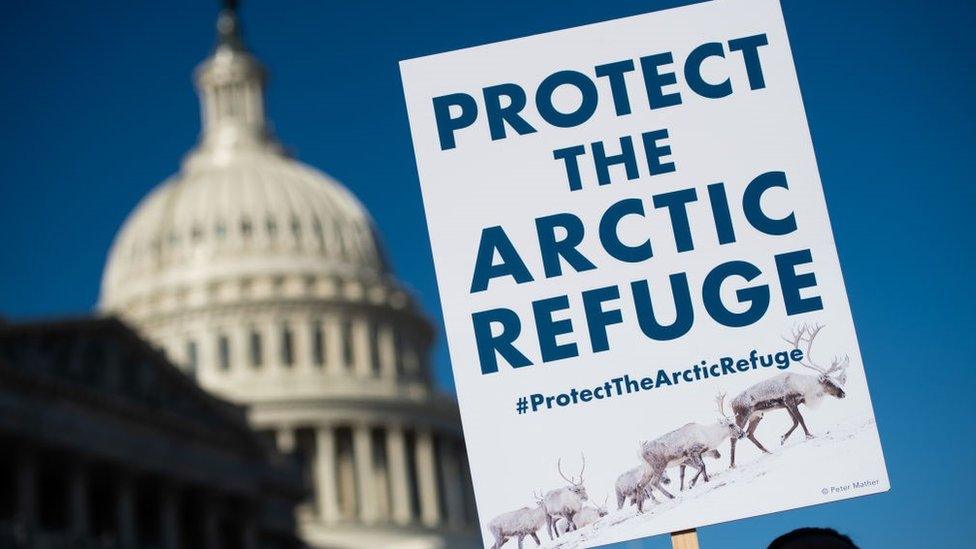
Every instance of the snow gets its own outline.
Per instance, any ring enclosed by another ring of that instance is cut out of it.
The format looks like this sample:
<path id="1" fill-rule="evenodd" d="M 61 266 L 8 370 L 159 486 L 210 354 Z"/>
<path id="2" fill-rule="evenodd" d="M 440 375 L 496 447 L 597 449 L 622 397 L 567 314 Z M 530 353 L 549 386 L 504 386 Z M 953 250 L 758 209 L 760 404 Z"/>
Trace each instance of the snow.
<path id="1" fill-rule="evenodd" d="M 566 549 L 590 547 L 677 530 L 695 520 L 694 516 L 721 517 L 708 523 L 720 522 L 745 517 L 735 506 L 739 498 L 747 493 L 750 499 L 767 494 L 771 496 L 769 507 L 749 514 L 759 514 L 784 509 L 775 503 L 784 486 L 795 486 L 802 506 L 887 490 L 887 478 L 879 479 L 877 484 L 868 488 L 849 487 L 852 481 L 875 480 L 868 469 L 860 479 L 857 471 L 852 471 L 853 477 L 827 481 L 814 473 L 817 463 L 833 462 L 861 452 L 870 452 L 877 443 L 873 418 L 860 417 L 843 420 L 829 427 L 825 426 L 808 441 L 798 429 L 784 446 L 777 445 L 775 439 L 760 439 L 773 453 L 761 454 L 749 440 L 741 439 L 737 447 L 737 468 L 728 469 L 728 444 L 722 445 L 722 459 L 717 462 L 708 460 L 710 483 L 699 482 L 692 490 L 674 491 L 676 498 L 672 500 L 665 499 L 658 505 L 648 502 L 644 514 L 638 515 L 634 506 L 626 506 L 620 511 L 611 506 L 609 514 L 591 525 L 551 541 L 543 537 L 543 547 Z M 812 471 L 807 477 L 813 485 L 799 486 L 797 471 Z"/>

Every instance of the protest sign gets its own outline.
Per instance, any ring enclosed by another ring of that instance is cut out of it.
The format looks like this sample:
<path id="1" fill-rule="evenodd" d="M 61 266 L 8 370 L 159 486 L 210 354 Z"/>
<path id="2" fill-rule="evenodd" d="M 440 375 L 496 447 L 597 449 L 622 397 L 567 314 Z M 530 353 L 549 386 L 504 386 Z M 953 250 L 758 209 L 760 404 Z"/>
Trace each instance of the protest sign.
<path id="1" fill-rule="evenodd" d="M 485 544 L 537 536 L 551 547 L 591 546 L 884 491 L 889 486 L 865 377 L 780 6 L 775 0 L 721 0 L 404 61 L 401 70 L 459 402 Z"/>

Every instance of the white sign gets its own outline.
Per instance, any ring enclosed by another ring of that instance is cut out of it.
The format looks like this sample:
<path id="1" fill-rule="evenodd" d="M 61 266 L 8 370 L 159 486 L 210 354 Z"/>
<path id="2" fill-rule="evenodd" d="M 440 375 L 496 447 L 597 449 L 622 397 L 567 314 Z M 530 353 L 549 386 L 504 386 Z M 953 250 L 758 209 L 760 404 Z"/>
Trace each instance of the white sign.
<path id="1" fill-rule="evenodd" d="M 484 544 L 537 537 L 549 547 L 591 546 L 885 491 L 889 483 L 780 6 L 775 0 L 721 0 L 405 61 L 401 69 Z"/>

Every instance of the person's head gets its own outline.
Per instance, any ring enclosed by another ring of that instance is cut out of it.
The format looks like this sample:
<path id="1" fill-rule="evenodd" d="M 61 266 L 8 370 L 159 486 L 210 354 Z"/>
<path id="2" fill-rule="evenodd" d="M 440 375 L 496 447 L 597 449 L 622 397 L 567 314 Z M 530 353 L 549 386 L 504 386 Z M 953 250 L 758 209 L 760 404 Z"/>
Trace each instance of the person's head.
<path id="1" fill-rule="evenodd" d="M 824 528 L 804 527 L 789 532 L 778 537 L 769 544 L 768 549 L 858 549 L 857 545 L 847 536 L 842 534 L 831 528 Z"/>

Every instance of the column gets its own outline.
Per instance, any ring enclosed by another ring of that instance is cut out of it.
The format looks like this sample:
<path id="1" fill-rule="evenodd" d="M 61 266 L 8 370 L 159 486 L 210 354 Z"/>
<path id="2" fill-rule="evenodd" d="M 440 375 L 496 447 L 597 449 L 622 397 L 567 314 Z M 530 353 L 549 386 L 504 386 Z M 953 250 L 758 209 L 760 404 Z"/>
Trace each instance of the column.
<path id="1" fill-rule="evenodd" d="M 370 350 L 369 331 L 369 320 L 367 316 L 360 316 L 353 319 L 352 324 L 352 330 L 353 352 L 355 360 L 355 372 L 358 377 L 366 378 L 372 376 L 372 359 Z"/>
<path id="2" fill-rule="evenodd" d="M 177 488 L 170 484 L 165 484 L 162 488 L 160 511 L 161 515 L 160 520 L 162 540 L 162 549 L 179 549 L 180 545 L 179 502 L 179 496 Z"/>
<path id="3" fill-rule="evenodd" d="M 292 427 L 284 427 L 276 430 L 276 443 L 278 451 L 284 454 L 290 454 L 294 453 L 296 444 L 295 431 Z"/>
<path id="4" fill-rule="evenodd" d="M 387 459 L 392 489 L 392 514 L 394 522 L 403 525 L 408 524 L 411 520 L 411 514 L 409 490 L 409 482 L 407 472 L 408 464 L 406 452 L 406 447 L 402 425 L 390 424 L 387 429 Z"/>
<path id="5" fill-rule="evenodd" d="M 118 475 L 117 496 L 117 522 L 119 541 L 120 546 L 125 548 L 136 547 L 135 501 L 134 486 L 132 476 L 126 471 L 120 471 Z"/>
<path id="6" fill-rule="evenodd" d="M 250 330 L 248 326 L 238 324 L 232 328 L 227 330 L 227 334 L 230 340 L 229 344 L 230 350 L 230 374 L 237 377 L 249 377 L 253 370 L 250 361 Z"/>
<path id="7" fill-rule="evenodd" d="M 204 330 L 194 331 L 194 333 L 203 334 L 196 339 L 197 351 L 197 378 L 200 380 L 210 380 L 221 374 L 219 364 L 217 338 L 218 332 L 207 325 Z"/>
<path id="8" fill-rule="evenodd" d="M 441 456 L 442 470 L 441 481 L 445 483 L 444 489 L 446 502 L 447 519 L 452 526 L 457 527 L 463 526 L 464 520 L 464 501 L 462 473 L 459 461 L 458 450 L 452 439 L 448 437 L 441 437 L 438 450 Z"/>
<path id="9" fill-rule="evenodd" d="M 326 363 L 325 368 L 328 373 L 337 375 L 341 373 L 344 368 L 342 350 L 343 344 L 340 324 L 342 319 L 339 314 L 334 312 L 323 316 L 323 327 L 325 339 L 326 355 Z"/>
<path id="10" fill-rule="evenodd" d="M 339 514 L 336 478 L 337 472 L 335 460 L 336 453 L 335 442 L 335 432 L 333 426 L 323 426 L 316 430 L 315 479 L 315 495 L 317 510 L 321 521 L 331 523 L 337 521 Z"/>
<path id="11" fill-rule="evenodd" d="M 387 322 L 383 322 L 378 325 L 378 342 L 381 377 L 388 380 L 394 380 L 396 377 L 396 357 L 395 340 L 391 323 Z"/>
<path id="12" fill-rule="evenodd" d="M 271 319 L 261 327 L 265 364 L 268 372 L 273 372 L 275 377 L 280 377 L 282 372 L 288 370 L 282 359 L 282 328 L 284 324 L 280 319 L 276 317 Z"/>
<path id="13" fill-rule="evenodd" d="M 88 480 L 86 467 L 82 464 L 76 463 L 69 467 L 69 490 L 68 494 L 69 518 L 68 530 L 71 536 L 76 539 L 86 537 L 89 529 L 88 488 Z"/>
<path id="14" fill-rule="evenodd" d="M 361 520 L 368 524 L 376 521 L 377 510 L 374 477 L 374 467 L 371 432 L 369 426 L 365 424 L 360 424 L 353 427 L 353 449 L 355 464 L 357 488 L 357 493 L 359 504 L 359 515 Z"/>
<path id="15" fill-rule="evenodd" d="M 31 448 L 21 448 L 20 452 L 17 475 L 17 486 L 18 492 L 17 512 L 20 523 L 26 532 L 27 540 L 32 539 L 37 521 L 37 474 L 36 453 Z"/>
<path id="16" fill-rule="evenodd" d="M 416 459 L 421 509 L 421 519 L 426 526 L 436 526 L 439 521 L 439 509 L 433 436 L 429 430 L 418 430 L 416 441 Z"/>

